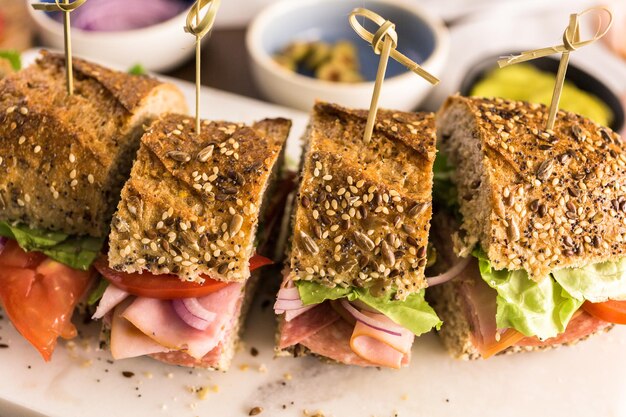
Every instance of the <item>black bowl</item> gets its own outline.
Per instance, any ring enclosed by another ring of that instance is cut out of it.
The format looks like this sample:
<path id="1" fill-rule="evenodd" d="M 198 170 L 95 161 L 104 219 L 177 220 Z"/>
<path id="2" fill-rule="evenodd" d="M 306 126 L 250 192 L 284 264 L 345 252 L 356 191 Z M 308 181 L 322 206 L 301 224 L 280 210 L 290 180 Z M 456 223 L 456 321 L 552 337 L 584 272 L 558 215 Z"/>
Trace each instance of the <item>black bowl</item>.
<path id="1" fill-rule="evenodd" d="M 609 127 L 617 132 L 621 132 L 624 126 L 624 108 L 618 96 L 605 84 L 587 72 L 576 66 L 570 63 L 567 72 L 566 79 L 580 89 L 597 97 L 608 105 L 613 114 L 613 119 Z M 509 53 L 491 57 L 484 59 L 472 66 L 470 70 L 464 77 L 459 90 L 461 95 L 468 96 L 475 85 L 486 77 L 490 71 L 497 67 L 497 60 L 502 56 L 512 55 Z M 559 65 L 559 60 L 551 57 L 545 57 L 526 62 L 543 71 L 552 73 L 556 75 Z"/>

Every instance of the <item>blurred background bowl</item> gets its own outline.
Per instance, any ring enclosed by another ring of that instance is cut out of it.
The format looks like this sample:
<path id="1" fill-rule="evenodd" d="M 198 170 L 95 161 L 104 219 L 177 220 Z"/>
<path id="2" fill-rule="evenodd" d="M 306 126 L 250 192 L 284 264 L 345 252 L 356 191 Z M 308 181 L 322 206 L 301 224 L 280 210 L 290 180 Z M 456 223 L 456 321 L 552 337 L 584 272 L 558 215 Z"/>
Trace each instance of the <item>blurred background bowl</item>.
<path id="1" fill-rule="evenodd" d="M 566 76 L 566 81 L 570 82 L 579 89 L 591 95 L 596 97 L 606 104 L 612 113 L 612 118 L 608 127 L 617 132 L 622 131 L 624 127 L 625 109 L 618 92 L 613 91 L 609 86 L 585 70 L 570 62 Z M 494 70 L 498 69 L 497 62 L 502 56 L 517 55 L 519 51 L 515 52 L 509 52 L 484 58 L 470 66 L 470 70 L 466 74 L 461 82 L 459 89 L 460 94 L 464 96 L 470 96 L 475 86 L 486 78 Z M 556 77 L 559 65 L 559 60 L 552 57 L 544 57 L 524 63 L 530 65 L 544 72 L 552 74 Z M 528 85 L 527 88 L 532 89 L 533 85 Z"/>
<path id="2" fill-rule="evenodd" d="M 246 45 L 250 59 L 251 69 L 257 85 L 264 96 L 275 103 L 307 111 L 311 108 L 316 99 L 332 102 L 351 107 L 366 108 L 370 103 L 379 56 L 374 54 L 372 48 L 353 31 L 348 22 L 349 12 L 357 7 L 367 8 L 395 23 L 399 39 L 397 49 L 435 75 L 440 73 L 447 59 L 449 43 L 447 30 L 440 19 L 429 14 L 415 4 L 409 6 L 399 0 L 284 0 L 268 7 L 253 20 L 246 35 Z M 361 72 L 366 81 L 354 83 L 343 83 L 320 80 L 285 69 L 274 61 L 273 56 L 294 41 L 322 41 L 333 43 L 340 40 L 348 40 L 358 48 Z M 385 82 L 382 89 L 379 103 L 381 107 L 400 110 L 414 110 L 430 91 L 431 84 L 390 58 Z M 364 25 L 373 34 L 377 27 L 367 20 Z"/>
<path id="3" fill-rule="evenodd" d="M 188 4 L 182 12 L 169 19 L 153 25 L 137 29 L 118 31 L 88 31 L 72 27 L 72 49 L 77 56 L 118 65 L 122 67 L 130 67 L 139 63 L 148 71 L 162 72 L 172 69 L 188 59 L 194 51 L 195 38 L 183 30 L 188 10 L 193 0 L 180 0 Z M 63 24 L 52 18 L 51 14 L 34 10 L 29 4 L 28 9 L 36 25 L 40 40 L 45 46 L 59 50 L 64 50 Z"/>

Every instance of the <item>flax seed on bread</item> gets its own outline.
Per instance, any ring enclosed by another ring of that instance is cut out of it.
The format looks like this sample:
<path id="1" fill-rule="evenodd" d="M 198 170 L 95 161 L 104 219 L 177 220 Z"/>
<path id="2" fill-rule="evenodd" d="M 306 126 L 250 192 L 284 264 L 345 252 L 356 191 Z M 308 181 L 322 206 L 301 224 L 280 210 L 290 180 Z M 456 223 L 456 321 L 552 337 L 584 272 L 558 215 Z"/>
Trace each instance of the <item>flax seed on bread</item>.
<path id="1" fill-rule="evenodd" d="M 180 115 L 168 115 L 153 123 L 141 140 L 141 146 L 129 179 L 122 190 L 122 197 L 112 223 L 110 239 L 109 262 L 112 268 L 129 273 L 147 271 L 156 274 L 174 273 L 183 279 L 201 281 L 201 273 L 223 281 L 245 281 L 250 275 L 248 263 L 254 252 L 254 241 L 266 188 L 281 156 L 292 123 L 285 119 L 266 119 L 249 126 L 227 122 L 203 122 L 200 136 L 196 135 L 194 119 Z"/>
<path id="2" fill-rule="evenodd" d="M 459 192 L 460 210 L 464 220 L 457 238 L 457 253 L 466 257 L 473 246 L 479 245 L 485 250 L 495 269 L 526 270 L 534 280 L 544 279 L 552 270 L 620 259 L 626 255 L 626 148 L 619 135 L 579 115 L 560 111 L 553 131 L 544 131 L 547 108 L 542 105 L 496 99 L 470 98 L 452 96 L 442 107 L 437 116 L 437 129 L 441 147 L 456 167 L 454 179 Z"/>
<path id="3" fill-rule="evenodd" d="M 314 280 L 329 285 L 376 285 L 382 287 L 396 286 L 400 297 L 425 287 L 424 272 L 431 206 L 432 170 L 435 154 L 434 116 L 428 113 L 407 113 L 381 110 L 378 115 L 371 142 L 363 143 L 363 134 L 368 111 L 346 109 L 333 104 L 317 103 L 314 108 L 306 138 L 307 147 L 293 226 L 293 242 L 290 255 L 291 273 L 294 279 Z"/>
<path id="4" fill-rule="evenodd" d="M 0 81 L 0 220 L 24 223 L 30 227 L 98 237 L 105 236 L 123 184 L 129 172 L 145 124 L 163 112 L 185 112 L 187 107 L 182 93 L 175 87 L 148 77 L 136 76 L 112 70 L 78 59 L 73 60 L 75 89 L 73 96 L 67 96 L 64 57 L 44 51 L 36 63 L 17 73 L 9 75 Z"/>

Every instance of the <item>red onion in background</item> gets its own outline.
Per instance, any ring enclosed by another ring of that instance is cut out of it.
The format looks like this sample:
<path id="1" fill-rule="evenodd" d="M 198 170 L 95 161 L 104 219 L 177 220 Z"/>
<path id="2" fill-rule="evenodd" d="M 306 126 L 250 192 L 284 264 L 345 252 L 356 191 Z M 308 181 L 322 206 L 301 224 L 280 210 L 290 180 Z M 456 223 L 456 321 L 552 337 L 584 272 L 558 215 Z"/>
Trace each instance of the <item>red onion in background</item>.
<path id="1" fill-rule="evenodd" d="M 87 31 L 102 31 L 107 32 L 124 31 L 148 27 L 173 18 L 187 8 L 191 3 L 181 0 L 90 0 L 72 13 L 71 23 L 73 27 Z M 61 12 L 52 14 L 55 20 L 62 21 L 63 17 Z"/>

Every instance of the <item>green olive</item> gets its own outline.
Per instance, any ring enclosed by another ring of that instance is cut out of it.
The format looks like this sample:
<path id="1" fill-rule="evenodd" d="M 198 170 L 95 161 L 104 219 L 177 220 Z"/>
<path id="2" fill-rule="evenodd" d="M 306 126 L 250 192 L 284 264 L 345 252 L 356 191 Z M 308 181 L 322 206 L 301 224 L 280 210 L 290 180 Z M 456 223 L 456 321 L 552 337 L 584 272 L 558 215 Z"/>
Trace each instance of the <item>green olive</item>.
<path id="1" fill-rule="evenodd" d="M 283 55 L 275 55 L 274 57 L 274 61 L 281 66 L 286 69 L 290 71 L 295 72 L 297 68 L 296 62 L 294 60 L 287 56 Z"/>
<path id="2" fill-rule="evenodd" d="M 363 80 L 362 76 L 357 72 L 352 69 L 346 67 L 339 63 L 334 61 L 330 61 L 319 67 L 315 72 L 316 78 L 327 81 L 335 82 L 352 83 L 359 82 Z"/>
<path id="3" fill-rule="evenodd" d="M 310 51 L 304 62 L 305 67 L 311 70 L 315 70 L 324 63 L 329 60 L 332 48 L 328 43 L 323 42 L 314 42 L 310 44 Z"/>
<path id="4" fill-rule="evenodd" d="M 358 53 L 356 48 L 354 44 L 348 41 L 343 40 L 336 43 L 333 47 L 331 53 L 331 60 L 339 62 L 346 67 L 355 70 L 359 69 Z"/>
<path id="5" fill-rule="evenodd" d="M 291 43 L 284 48 L 281 54 L 291 59 L 295 62 L 298 63 L 304 60 L 311 51 L 311 43 L 302 41 L 296 41 Z"/>

